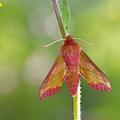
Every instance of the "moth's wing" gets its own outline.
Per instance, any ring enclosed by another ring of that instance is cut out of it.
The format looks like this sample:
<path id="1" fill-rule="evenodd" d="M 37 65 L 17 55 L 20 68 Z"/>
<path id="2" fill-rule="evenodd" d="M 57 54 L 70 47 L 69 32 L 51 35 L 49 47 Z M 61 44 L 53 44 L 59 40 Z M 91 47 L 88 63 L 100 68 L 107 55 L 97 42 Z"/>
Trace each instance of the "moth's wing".
<path id="1" fill-rule="evenodd" d="M 61 55 L 62 54 L 59 54 L 54 64 L 46 77 L 40 89 L 40 91 L 39 95 L 41 100 L 46 97 L 49 96 L 51 96 L 57 93 L 62 87 L 62 83 L 64 80 L 67 73 L 66 66 L 66 65 Z"/>
<path id="2" fill-rule="evenodd" d="M 94 64 L 90 58 L 86 55 L 84 51 L 81 50 L 80 55 L 80 66 L 79 64 L 80 69 L 80 73 L 84 76 L 87 81 L 89 86 L 97 90 L 105 90 L 109 92 L 111 92 L 112 88 L 111 89 L 111 84 L 110 82 L 104 73 Z"/>

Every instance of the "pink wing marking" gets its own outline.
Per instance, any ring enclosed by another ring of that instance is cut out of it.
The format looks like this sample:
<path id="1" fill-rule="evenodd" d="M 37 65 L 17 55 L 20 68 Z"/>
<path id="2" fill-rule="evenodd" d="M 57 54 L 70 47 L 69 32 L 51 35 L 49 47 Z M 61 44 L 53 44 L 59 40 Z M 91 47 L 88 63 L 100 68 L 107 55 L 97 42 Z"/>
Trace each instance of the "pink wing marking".
<path id="1" fill-rule="evenodd" d="M 63 82 L 65 78 L 67 73 L 66 66 L 66 65 L 61 55 L 62 54 L 59 54 L 53 66 L 49 72 L 42 85 L 40 89 L 40 91 L 39 95 L 41 100 L 46 97 L 51 96 L 57 93 L 62 87 L 62 82 Z"/>
<path id="2" fill-rule="evenodd" d="M 80 73 L 84 76 L 87 81 L 89 86 L 97 90 L 105 90 L 109 92 L 111 92 L 112 88 L 111 89 L 111 84 L 110 82 L 104 73 L 94 64 L 90 58 L 86 55 L 84 51 L 81 51 L 80 54 L 80 66 L 79 64 L 80 69 Z"/>

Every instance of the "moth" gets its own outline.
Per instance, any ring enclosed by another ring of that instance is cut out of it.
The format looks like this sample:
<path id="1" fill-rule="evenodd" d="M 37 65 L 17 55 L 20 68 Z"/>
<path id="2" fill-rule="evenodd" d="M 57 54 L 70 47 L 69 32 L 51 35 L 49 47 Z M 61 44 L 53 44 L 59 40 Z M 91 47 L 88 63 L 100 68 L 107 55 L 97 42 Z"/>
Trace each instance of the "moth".
<path id="1" fill-rule="evenodd" d="M 66 39 L 64 40 L 64 44 L 61 46 L 60 51 L 53 65 L 45 79 L 40 89 L 39 95 L 41 100 L 46 97 L 51 96 L 57 93 L 57 92 L 61 90 L 63 81 L 66 81 L 70 92 L 72 96 L 75 96 L 77 92 L 78 86 L 80 82 L 80 78 L 83 77 L 85 78 L 89 86 L 97 90 L 101 90 L 100 91 L 104 90 L 110 92 L 111 92 L 112 89 L 111 84 L 109 80 L 106 76 L 94 63 L 87 55 L 82 49 L 82 48 L 75 40 L 71 35 L 67 35 Z"/>

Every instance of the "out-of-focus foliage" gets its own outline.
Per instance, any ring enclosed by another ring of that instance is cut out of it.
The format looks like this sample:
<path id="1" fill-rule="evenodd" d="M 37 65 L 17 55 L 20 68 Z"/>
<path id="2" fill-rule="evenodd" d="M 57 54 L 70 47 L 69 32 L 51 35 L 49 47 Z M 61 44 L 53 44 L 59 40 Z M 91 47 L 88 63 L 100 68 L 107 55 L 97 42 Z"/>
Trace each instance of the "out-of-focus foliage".
<path id="1" fill-rule="evenodd" d="M 56 57 L 59 52 L 59 49 L 62 43 L 57 43 L 47 48 L 43 48 L 44 45 L 48 44 L 57 39 L 61 38 L 55 17 L 54 16 L 50 1 L 36 0 L 35 1 L 29 0 L 2 0 L 3 5 L 0 9 L 0 120 L 67 120 L 73 120 L 72 105 L 72 98 L 68 90 L 66 83 L 63 84 L 63 88 L 59 93 L 52 97 L 47 98 L 42 101 L 40 101 L 38 96 L 39 88 L 41 84 L 52 65 Z M 119 73 L 120 69 L 120 39 L 120 1 L 118 0 L 69 0 L 69 2 L 71 13 L 70 32 L 73 36 L 85 39 L 96 44 L 96 46 L 91 46 L 81 42 L 79 42 L 83 47 L 84 50 L 89 56 L 101 69 L 107 75 L 110 80 L 112 84 L 113 89 L 112 93 L 102 92 L 96 91 L 87 86 L 86 82 L 83 78 L 81 83 L 82 89 L 82 120 L 120 120 L 120 113 L 119 115 L 120 107 L 120 94 L 119 90 L 120 86 L 120 77 Z"/>

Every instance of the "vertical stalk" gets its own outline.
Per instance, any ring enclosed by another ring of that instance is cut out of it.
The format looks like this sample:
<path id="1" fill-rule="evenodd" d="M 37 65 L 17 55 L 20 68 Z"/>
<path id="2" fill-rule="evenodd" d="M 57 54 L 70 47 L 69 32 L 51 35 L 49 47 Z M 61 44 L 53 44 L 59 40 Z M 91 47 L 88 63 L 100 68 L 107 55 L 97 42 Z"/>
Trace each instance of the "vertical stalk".
<path id="1" fill-rule="evenodd" d="M 67 38 L 66 37 L 66 33 L 62 19 L 60 9 L 58 3 L 59 0 L 50 0 L 52 1 L 53 9 L 54 9 L 57 20 L 61 34 L 63 39 Z"/>
<path id="2" fill-rule="evenodd" d="M 51 0 L 53 6 L 53 10 L 54 9 L 57 20 L 61 34 L 63 39 L 65 39 L 67 34 L 65 29 L 64 26 L 61 15 L 60 9 L 58 3 L 59 0 Z M 78 87 L 78 91 L 76 95 L 73 99 L 73 103 L 74 113 L 74 120 L 81 120 L 81 116 L 79 115 L 81 115 L 80 106 L 80 99 L 81 97 L 80 92 L 81 94 L 80 88 L 80 84 Z"/>
<path id="3" fill-rule="evenodd" d="M 81 94 L 81 88 L 79 84 L 78 89 L 76 96 L 73 98 L 73 105 L 74 109 L 73 107 L 74 115 L 74 120 L 81 120 L 81 112 L 80 108 L 81 108 L 80 104 L 81 100 L 80 101 L 81 96 L 80 92 Z"/>

